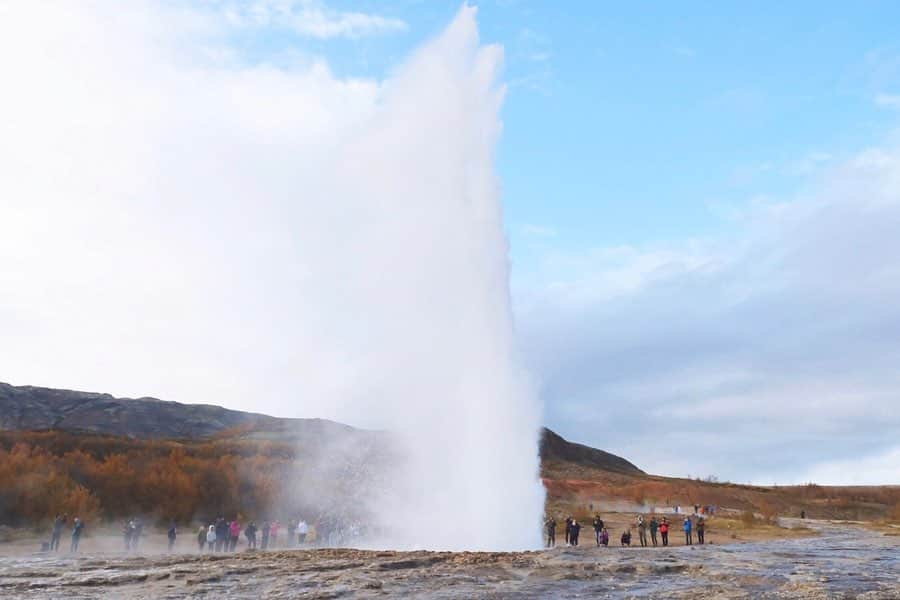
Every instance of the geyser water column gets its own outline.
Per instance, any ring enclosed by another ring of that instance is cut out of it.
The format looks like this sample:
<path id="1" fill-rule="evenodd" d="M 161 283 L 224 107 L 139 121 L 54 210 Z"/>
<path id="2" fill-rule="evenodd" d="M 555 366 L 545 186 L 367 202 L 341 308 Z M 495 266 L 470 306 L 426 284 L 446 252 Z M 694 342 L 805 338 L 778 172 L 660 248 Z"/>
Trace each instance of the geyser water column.
<path id="1" fill-rule="evenodd" d="M 501 127 L 499 113 L 504 91 L 496 81 L 502 60 L 501 47 L 479 45 L 474 8 L 465 6 L 444 33 L 414 54 L 384 85 L 380 103 L 358 133 L 339 149 L 331 207 L 332 230 L 350 232 L 337 243 L 341 266 L 323 285 L 340 287 L 339 302 L 348 319 L 340 326 L 340 350 L 346 353 L 352 385 L 347 385 L 345 412 L 379 416 L 375 423 L 400 436 L 408 459 L 388 476 L 389 495 L 372 499 L 382 537 L 372 543 L 388 546 L 451 549 L 523 549 L 539 547 L 544 495 L 539 479 L 538 440 L 541 413 L 538 398 L 516 363 L 509 291 L 508 251 L 503 229 L 499 184 L 494 171 L 494 149 Z"/>
<path id="2" fill-rule="evenodd" d="M 384 546 L 503 549 L 537 547 L 543 498 L 537 454 L 540 406 L 514 360 L 506 246 L 493 155 L 499 131 L 501 49 L 479 44 L 474 8 L 463 7 L 451 25 L 382 81 L 337 77 L 322 60 L 292 60 L 280 43 L 305 48 L 309 41 L 288 34 L 280 8 L 264 19 L 242 4 L 96 1 L 88 3 L 1 2 L 0 67 L 7 81 L 1 102 L 11 116 L 0 139 L 0 332 L 0 362 L 13 381 L 207 403 L 297 417 L 319 416 L 393 432 L 401 438 L 406 456 L 368 505 Z M 327 503 L 326 492 L 306 490 Z"/>

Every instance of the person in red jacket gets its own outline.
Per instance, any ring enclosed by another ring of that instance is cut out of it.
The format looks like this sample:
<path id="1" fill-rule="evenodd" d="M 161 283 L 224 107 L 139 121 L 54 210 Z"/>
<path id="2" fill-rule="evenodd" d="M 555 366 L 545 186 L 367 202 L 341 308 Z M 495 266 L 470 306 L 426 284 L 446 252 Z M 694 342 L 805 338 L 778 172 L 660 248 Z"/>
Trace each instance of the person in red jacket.
<path id="1" fill-rule="evenodd" d="M 659 529 L 661 535 L 662 541 L 663 546 L 668 546 L 668 542 L 669 524 L 667 518 L 663 518 L 661 523 Z"/>

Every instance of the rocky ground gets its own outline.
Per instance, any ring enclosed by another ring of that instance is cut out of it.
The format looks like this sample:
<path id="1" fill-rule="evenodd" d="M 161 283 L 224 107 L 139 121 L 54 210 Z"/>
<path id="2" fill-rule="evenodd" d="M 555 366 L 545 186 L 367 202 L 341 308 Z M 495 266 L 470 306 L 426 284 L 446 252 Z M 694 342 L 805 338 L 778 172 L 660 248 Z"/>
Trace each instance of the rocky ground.
<path id="1" fill-rule="evenodd" d="M 819 537 L 740 544 L 647 549 L 578 547 L 519 553 L 478 553 L 369 551 L 336 549 L 257 552 L 249 551 L 227 554 L 123 555 L 100 553 L 77 556 L 16 555 L 0 558 L 0 598 L 111 598 L 148 599 L 196 597 L 237 598 L 375 598 L 402 596 L 434 598 L 551 598 L 622 598 L 645 597 L 688 598 L 825 598 L 892 599 L 900 597 L 900 540 L 847 525 L 815 523 Z"/>

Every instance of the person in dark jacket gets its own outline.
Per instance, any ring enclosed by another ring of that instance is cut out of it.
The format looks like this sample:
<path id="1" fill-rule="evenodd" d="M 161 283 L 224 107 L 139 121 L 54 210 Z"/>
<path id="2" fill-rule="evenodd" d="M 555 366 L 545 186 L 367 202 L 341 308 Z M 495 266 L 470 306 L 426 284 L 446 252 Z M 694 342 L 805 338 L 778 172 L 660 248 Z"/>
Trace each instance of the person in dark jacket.
<path id="1" fill-rule="evenodd" d="M 571 527 L 570 538 L 570 542 L 572 546 L 578 546 L 579 538 L 580 531 L 582 526 L 575 520 L 573 519 Z"/>
<path id="2" fill-rule="evenodd" d="M 59 542 L 61 537 L 62 530 L 65 523 L 61 515 L 57 514 L 53 522 L 49 549 L 52 551 L 58 551 Z"/>
<path id="3" fill-rule="evenodd" d="M 571 532 L 573 520 L 572 516 L 568 516 L 565 520 L 565 542 L 567 545 L 571 544 Z"/>
<path id="4" fill-rule="evenodd" d="M 705 519 L 699 518 L 697 521 L 696 528 L 698 543 L 702 545 L 705 544 Z"/>
<path id="5" fill-rule="evenodd" d="M 215 544 L 215 552 L 227 551 L 230 536 L 228 524 L 223 517 L 220 516 L 216 521 L 215 526 L 216 537 Z"/>
<path id="6" fill-rule="evenodd" d="M 167 532 L 168 544 L 168 549 L 171 553 L 175 544 L 176 539 L 177 535 L 177 530 L 175 521 L 174 520 L 170 522 L 170 526 Z"/>
<path id="7" fill-rule="evenodd" d="M 84 523 L 80 519 L 76 517 L 73 522 L 73 527 L 71 537 L 70 553 L 76 553 L 78 549 L 79 543 L 84 530 Z"/>
<path id="8" fill-rule="evenodd" d="M 257 545 L 256 536 L 257 532 L 257 528 L 254 521 L 250 521 L 245 529 L 244 534 L 247 539 L 248 543 L 248 548 L 256 549 Z"/>
<path id="9" fill-rule="evenodd" d="M 596 543 L 598 547 L 601 545 L 601 533 L 604 527 L 604 522 L 598 513 L 593 520 L 593 526 L 595 533 Z"/>
<path id="10" fill-rule="evenodd" d="M 658 543 L 657 540 L 657 532 L 659 527 L 660 526 L 654 515 L 651 519 L 649 524 L 652 546 L 656 547 Z"/>
<path id="11" fill-rule="evenodd" d="M 620 540 L 621 546 L 626 547 L 630 547 L 631 541 L 631 534 L 630 530 L 626 530 L 622 535 Z"/>
<path id="12" fill-rule="evenodd" d="M 550 548 L 555 547 L 555 534 L 557 523 L 555 519 L 552 516 L 547 519 L 545 523 L 547 534 L 547 547 Z"/>

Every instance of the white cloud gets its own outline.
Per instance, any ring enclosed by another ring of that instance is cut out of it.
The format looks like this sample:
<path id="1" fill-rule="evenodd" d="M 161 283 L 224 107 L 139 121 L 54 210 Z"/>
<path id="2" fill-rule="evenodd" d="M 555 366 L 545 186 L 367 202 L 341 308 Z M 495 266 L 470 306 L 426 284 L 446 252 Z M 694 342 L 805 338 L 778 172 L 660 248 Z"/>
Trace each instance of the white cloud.
<path id="1" fill-rule="evenodd" d="M 801 481 L 824 485 L 882 485 L 887 484 L 900 485 L 900 448 L 896 446 L 882 453 L 850 459 L 827 462 L 815 465 Z"/>
<path id="2" fill-rule="evenodd" d="M 554 237 L 558 234 L 555 228 L 534 224 L 524 224 L 519 227 L 520 232 L 527 236 L 544 237 Z"/>
<path id="3" fill-rule="evenodd" d="M 885 453 L 900 435 L 900 418 L 895 409 L 900 398 L 900 266 L 900 149 L 870 149 L 821 173 L 816 184 L 802 198 L 755 204 L 740 214 L 739 233 L 728 237 L 646 247 L 599 248 L 579 253 L 546 254 L 543 273 L 516 283 L 518 326 L 531 366 L 543 378 L 549 423 L 578 439 L 620 452 L 649 470 L 683 474 L 712 473 L 731 480 L 798 481 L 814 463 Z M 853 477 L 875 478 L 879 473 L 847 473 L 847 482 Z"/>
<path id="4" fill-rule="evenodd" d="M 229 22 L 238 26 L 267 27 L 281 27 L 286 28 L 300 35 L 323 39 L 339 37 L 357 38 L 366 36 L 406 31 L 409 26 L 401 19 L 366 13 L 331 9 L 319 0 L 257 0 L 250 3 L 224 3 L 223 8 Z"/>
<path id="5" fill-rule="evenodd" d="M 900 95 L 880 93 L 875 96 L 875 104 L 884 108 L 900 109 Z"/>

